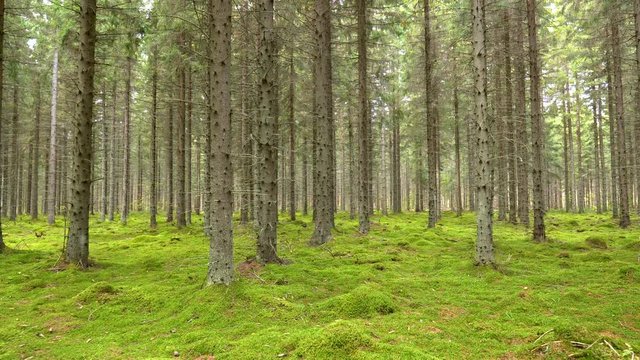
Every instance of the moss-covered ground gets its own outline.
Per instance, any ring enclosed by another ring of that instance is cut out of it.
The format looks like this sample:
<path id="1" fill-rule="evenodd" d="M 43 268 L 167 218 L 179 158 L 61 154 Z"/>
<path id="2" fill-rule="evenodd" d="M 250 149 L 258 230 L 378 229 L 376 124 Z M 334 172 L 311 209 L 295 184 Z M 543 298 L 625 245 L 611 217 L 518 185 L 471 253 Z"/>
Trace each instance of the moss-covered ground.
<path id="1" fill-rule="evenodd" d="M 63 239 L 63 221 L 50 228 L 43 220 L 33 222 L 27 218 L 4 224 L 7 243 L 13 251 L 0 256 L 0 359 L 126 359 L 155 358 L 208 359 L 466 359 L 592 358 L 630 358 L 640 350 L 640 227 L 620 231 L 609 215 L 572 215 L 549 213 L 547 219 L 550 243 L 532 244 L 526 229 L 506 224 L 495 225 L 498 269 L 474 267 L 473 262 L 475 226 L 473 213 L 457 218 L 448 213 L 435 229 L 425 229 L 426 215 L 411 213 L 375 218 L 370 235 L 358 235 L 356 223 L 343 214 L 338 215 L 334 241 L 319 249 L 306 246 L 313 227 L 309 216 L 293 222 L 282 216 L 279 231 L 280 255 L 292 262 L 287 265 L 269 265 L 264 268 L 245 261 L 256 253 L 253 229 L 237 225 L 235 232 L 238 281 L 227 287 L 202 287 L 207 267 L 208 242 L 201 230 L 202 220 L 196 217 L 194 226 L 180 230 L 163 223 L 156 232 L 148 230 L 146 214 L 133 214 L 128 226 L 91 220 L 91 255 L 95 265 L 86 271 L 58 266 Z"/>

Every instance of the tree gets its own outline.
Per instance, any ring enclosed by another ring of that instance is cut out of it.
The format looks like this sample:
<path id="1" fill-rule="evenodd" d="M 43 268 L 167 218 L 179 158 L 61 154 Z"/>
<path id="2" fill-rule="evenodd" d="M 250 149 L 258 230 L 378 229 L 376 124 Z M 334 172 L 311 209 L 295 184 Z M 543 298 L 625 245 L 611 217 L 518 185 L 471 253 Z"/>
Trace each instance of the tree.
<path id="1" fill-rule="evenodd" d="M 433 60 L 433 55 L 431 34 L 430 5 L 430 0 L 424 0 L 424 28 L 425 74 L 425 97 L 427 141 L 428 181 L 428 228 L 434 228 L 438 218 L 438 204 L 439 200 L 438 191 L 438 166 L 437 151 L 438 135 L 437 118 L 435 110 L 435 105 L 433 101 L 434 94 L 432 74 Z"/>
<path id="2" fill-rule="evenodd" d="M 231 153 L 231 95 L 229 79 L 231 52 L 231 15 L 232 5 L 231 0 L 208 0 L 208 34 L 209 38 L 208 49 L 209 53 L 208 64 L 208 118 L 210 133 L 208 138 L 210 153 L 210 176 L 207 180 L 210 184 L 210 202 L 208 211 L 212 212 L 209 217 L 210 225 L 209 236 L 210 240 L 209 259 L 209 267 L 207 277 L 207 284 L 229 284 L 233 279 L 233 234 L 232 217 L 233 207 Z"/>
<path id="3" fill-rule="evenodd" d="M 82 0 L 80 4 L 80 41 L 78 102 L 76 106 L 76 111 L 73 153 L 73 166 L 71 182 L 72 191 L 71 198 L 69 235 L 65 251 L 65 259 L 70 263 L 76 264 L 83 268 L 88 267 L 89 243 L 89 212 L 91 179 L 92 135 L 93 103 L 96 30 L 96 0 Z"/>
<path id="4" fill-rule="evenodd" d="M 3 84 L 4 74 L 4 26 L 5 4 L 4 0 L 0 0 L 0 84 Z M 0 253 L 4 252 L 6 246 L 4 242 L 1 218 L 3 213 L 2 210 L 2 204 L 0 201 Z M 0 88 L 0 135 L 2 134 L 3 116 L 3 109 L 2 105 L 3 99 L 3 90 L 1 85 Z M 2 140 L 0 138 L 0 154 L 4 153 L 3 152 Z M 3 194 L 4 189 L 0 187 L 0 194 Z M 3 173 L 0 165 L 0 174 Z M 0 179 L 2 179 L 1 175 Z"/>
<path id="5" fill-rule="evenodd" d="M 474 92 L 475 105 L 474 109 L 476 133 L 475 147 L 478 160 L 475 167 L 476 173 L 475 177 L 477 205 L 477 229 L 476 252 L 476 265 L 491 265 L 495 263 L 495 258 L 493 244 L 493 223 L 491 209 L 491 198 L 489 189 L 491 165 L 489 146 L 490 136 L 488 122 L 486 116 L 487 93 L 486 86 L 486 56 L 485 33 L 485 12 L 483 0 L 473 0 L 473 26 L 472 30 L 473 50 L 473 62 L 475 79 Z"/>
<path id="6" fill-rule="evenodd" d="M 59 51 L 55 47 L 53 55 L 53 69 L 51 95 L 51 114 L 50 137 L 49 155 L 48 174 L 48 202 L 47 206 L 48 220 L 49 225 L 53 224 L 55 220 L 56 188 L 56 161 L 57 139 L 57 117 L 58 73 Z"/>
<path id="7" fill-rule="evenodd" d="M 523 23 L 524 13 L 522 2 L 520 1 L 517 8 L 515 21 L 511 22 L 514 26 L 513 30 L 515 39 L 514 59 L 515 93 L 514 106 L 517 130 L 515 136 L 517 163 L 517 169 L 518 187 L 517 191 L 518 205 L 518 217 L 522 225 L 529 226 L 529 208 L 530 204 L 529 191 L 529 145 L 530 143 L 527 129 L 526 112 L 526 93 L 524 37 Z"/>
<path id="8" fill-rule="evenodd" d="M 545 242 L 546 238 L 544 218 L 545 212 L 544 195 L 543 172 L 544 161 L 543 157 L 544 147 L 544 143 L 541 93 L 539 56 L 539 52 L 537 40 L 537 23 L 536 18 L 537 4 L 537 0 L 527 0 L 527 18 L 529 41 L 529 62 L 531 82 L 530 90 L 531 108 L 532 159 L 533 199 L 534 222 L 533 233 L 533 239 L 537 242 Z"/>
<path id="9" fill-rule="evenodd" d="M 123 188 L 124 192 L 121 219 L 122 224 L 126 224 L 127 222 L 131 205 L 131 174 L 131 133 L 131 97 L 132 89 L 131 85 L 132 77 L 132 58 L 127 56 L 126 61 L 125 100 L 125 109 L 123 129 L 124 150 L 123 173 Z"/>
<path id="10" fill-rule="evenodd" d="M 33 146 L 32 169 L 31 187 L 30 202 L 31 218 L 35 221 L 38 217 L 38 206 L 39 208 L 38 199 L 40 154 L 40 134 L 41 112 L 41 93 L 40 82 L 36 82 L 37 90 L 36 88 L 35 111 L 35 118 L 33 140 Z"/>
<path id="11" fill-rule="evenodd" d="M 317 246 L 329 242 L 332 237 L 331 231 L 334 223 L 334 201 L 332 189 L 333 181 L 333 156 L 334 127 L 332 117 L 332 89 L 331 82 L 332 76 L 331 41 L 331 0 L 315 0 L 315 38 L 316 42 L 315 77 L 314 85 L 315 99 L 314 113 L 317 135 L 315 154 L 316 160 L 314 179 L 314 230 L 310 244 Z"/>
<path id="12" fill-rule="evenodd" d="M 371 185 L 369 181 L 371 177 L 369 173 L 371 159 L 370 156 L 371 122 L 369 112 L 369 105 L 367 77 L 367 7 L 366 0 L 356 0 L 358 43 L 358 98 L 359 120 L 358 124 L 359 142 L 359 169 L 360 171 L 358 193 L 359 215 L 359 229 L 360 233 L 364 234 L 368 233 L 370 225 L 369 217 L 371 210 L 369 207 L 371 202 L 369 198 Z"/>
<path id="13" fill-rule="evenodd" d="M 151 134 L 151 147 L 150 151 L 151 165 L 150 176 L 151 174 L 150 185 L 150 227 L 154 230 L 157 226 L 157 163 L 158 159 L 157 150 L 157 99 L 158 77 L 158 52 L 157 47 L 154 46 L 152 56 L 152 85 Z"/>

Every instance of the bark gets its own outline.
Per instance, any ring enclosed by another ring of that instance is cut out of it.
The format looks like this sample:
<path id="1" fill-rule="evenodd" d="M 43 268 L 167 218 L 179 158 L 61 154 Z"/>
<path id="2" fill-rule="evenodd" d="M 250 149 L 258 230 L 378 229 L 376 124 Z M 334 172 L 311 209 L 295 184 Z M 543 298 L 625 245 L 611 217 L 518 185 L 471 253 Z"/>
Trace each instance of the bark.
<path id="1" fill-rule="evenodd" d="M 31 218 L 35 221 L 38 217 L 38 206 L 39 208 L 38 199 L 39 180 L 40 158 L 40 138 L 41 116 L 41 90 L 40 83 L 38 80 L 36 84 L 37 88 L 36 90 L 35 119 L 34 130 L 32 168 L 31 191 L 30 202 Z"/>
<path id="2" fill-rule="evenodd" d="M 186 190 L 185 175 L 186 168 L 185 161 L 185 154 L 186 140 L 185 136 L 186 118 L 185 120 L 186 113 L 185 100 L 186 96 L 185 85 L 185 71 L 183 63 L 178 65 L 177 76 L 178 97 L 177 106 L 176 139 L 177 140 L 176 149 L 176 224 L 178 228 L 186 227 L 186 208 L 185 210 L 186 199 L 185 188 Z M 181 32 L 179 36 L 178 44 L 182 49 L 184 41 L 184 36 Z"/>
<path id="3" fill-rule="evenodd" d="M 56 48 L 53 55 L 53 67 L 51 97 L 51 116 L 50 135 L 49 154 L 48 177 L 48 202 L 47 206 L 48 224 L 51 225 L 55 222 L 56 196 L 56 166 L 57 152 L 57 110 L 58 76 L 58 59 L 59 61 L 58 49 Z"/>
<path id="4" fill-rule="evenodd" d="M 173 102 L 168 102 L 168 114 L 166 126 L 167 135 L 166 140 L 166 167 L 167 181 L 166 198 L 167 196 L 166 221 L 169 223 L 173 222 L 174 218 L 174 157 L 174 146 L 173 142 L 174 126 L 174 119 Z"/>
<path id="5" fill-rule="evenodd" d="M 117 115 L 116 111 L 117 107 L 117 81 L 114 79 L 112 89 L 113 99 L 112 108 L 110 150 L 111 148 L 110 160 L 111 164 L 110 168 L 111 172 L 109 183 L 110 183 L 110 196 L 111 194 L 108 220 L 112 222 L 115 220 L 115 213 L 117 208 L 118 198 L 118 190 L 116 174 L 117 154 L 117 150 L 116 143 L 117 145 L 116 133 Z"/>
<path id="6" fill-rule="evenodd" d="M 92 142 L 92 123 L 93 113 L 95 49 L 96 35 L 96 0 L 82 0 L 80 4 L 80 33 L 79 84 L 77 111 L 75 119 L 73 155 L 73 167 L 71 181 L 72 193 L 71 191 L 70 224 L 65 254 L 66 261 L 78 265 L 83 268 L 88 267 L 89 243 L 89 212 L 91 176 Z"/>
<path id="7" fill-rule="evenodd" d="M 122 185 L 124 190 L 123 203 L 121 217 L 121 223 L 126 225 L 128 218 L 131 205 L 131 173 L 131 136 L 130 132 L 131 112 L 131 99 L 132 59 L 128 56 L 126 67 L 125 96 L 125 111 L 123 129 L 123 148 L 124 152 L 123 165 L 123 181 Z"/>
<path id="8" fill-rule="evenodd" d="M 304 151 L 302 155 L 302 198 L 302 214 L 307 217 L 308 213 L 308 164 L 308 136 L 305 136 L 304 141 Z"/>
<path id="9" fill-rule="evenodd" d="M 489 146 L 490 139 L 489 128 L 486 116 L 487 94 L 486 83 L 486 68 L 485 17 L 483 0 L 473 0 L 473 27 L 472 31 L 473 49 L 473 62 L 475 79 L 474 92 L 475 108 L 474 106 L 476 134 L 476 152 L 478 160 L 475 167 L 476 173 L 477 221 L 477 233 L 475 262 L 479 265 L 495 265 L 495 259 L 493 243 L 493 223 L 491 211 L 491 200 L 489 188 L 491 168 Z"/>
<path id="10" fill-rule="evenodd" d="M 274 26 L 274 0 L 262 0 L 258 3 L 260 18 L 260 30 L 261 35 L 259 48 L 260 86 L 260 112 L 258 128 L 258 174 L 257 178 L 258 208 L 258 241 L 257 258 L 260 263 L 275 263 L 280 261 L 277 255 L 278 190 L 278 163 L 277 159 L 278 145 L 278 138 L 276 114 L 277 110 L 276 105 L 277 100 L 276 91 L 276 56 Z"/>
<path id="11" fill-rule="evenodd" d="M 619 176 L 618 158 L 617 151 L 618 146 L 616 132 L 616 114 L 615 103 L 613 92 L 613 79 L 611 61 L 611 56 L 608 56 L 606 61 L 607 79 L 607 99 L 609 120 L 610 150 L 611 174 L 611 202 L 613 218 L 619 218 L 619 194 L 618 190 Z"/>
<path id="12" fill-rule="evenodd" d="M 637 165 L 640 165 L 640 158 L 639 160 L 640 152 L 640 0 L 634 0 L 634 23 L 635 35 L 634 42 L 635 40 L 636 70 L 636 76 L 635 83 L 636 81 L 635 101 L 636 111 L 634 124 L 635 126 L 635 154 L 634 158 L 636 159 Z M 636 169 L 636 188 L 638 193 L 640 193 L 640 174 Z M 637 209 L 638 214 L 640 214 L 640 197 Z M 639 198 L 640 194 L 638 194 Z"/>
<path id="13" fill-rule="evenodd" d="M 530 88 L 531 110 L 532 159 L 533 159 L 532 173 L 533 183 L 533 206 L 534 216 L 533 239 L 537 242 L 546 242 L 546 237 L 544 219 L 545 212 L 543 174 L 544 156 L 544 121 L 542 115 L 542 110 L 539 50 L 537 40 L 537 22 L 536 18 L 537 4 L 537 0 L 527 0 L 527 18 L 529 41 L 529 57 L 531 84 Z"/>
<path id="14" fill-rule="evenodd" d="M 19 87 L 17 75 L 16 74 L 13 90 L 12 128 L 11 143 L 11 155 L 9 169 L 14 176 L 10 176 L 11 181 L 9 185 L 10 194 L 9 199 L 9 220 L 15 222 L 17 218 L 20 187 L 20 180 L 23 178 L 20 175 L 20 151 L 18 146 L 19 122 L 20 115 L 19 112 Z"/>
<path id="15" fill-rule="evenodd" d="M 570 173 L 572 170 L 569 147 L 570 147 L 569 136 L 570 127 L 569 124 L 570 121 L 567 109 L 566 99 L 563 99 L 563 146 L 564 175 L 565 193 L 565 211 L 568 212 L 572 211 L 573 207 L 572 199 L 573 200 L 571 180 Z M 566 88 L 563 88 L 563 97 L 566 97 Z"/>
<path id="16" fill-rule="evenodd" d="M 0 84 L 3 84 L 4 74 L 3 70 L 4 66 L 4 54 L 3 50 L 4 44 L 4 16 L 5 4 L 4 0 L 0 0 Z M 3 146 L 3 142 L 1 138 L 3 131 L 2 127 L 3 123 L 3 109 L 2 105 L 3 95 L 3 90 L 1 85 L 0 87 L 0 163 L 2 162 Z M 2 223 L 1 220 L 3 214 L 2 203 L 0 201 L 0 253 L 4 252 L 6 248 L 3 237 Z M 0 195 L 3 195 L 4 190 L 3 186 L 4 182 L 1 182 L 4 177 L 4 171 L 0 169 Z"/>
<path id="17" fill-rule="evenodd" d="M 517 158 L 517 178 L 518 184 L 517 189 L 518 211 L 518 217 L 522 225 L 529 226 L 529 150 L 528 151 L 530 142 L 527 129 L 526 112 L 526 94 L 525 53 L 524 48 L 523 13 L 522 4 L 520 1 L 517 11 L 516 21 L 514 27 L 515 45 L 514 54 L 515 98 L 514 105 L 516 124 L 516 137 L 515 141 Z"/>
<path id="18" fill-rule="evenodd" d="M 582 149 L 582 130 L 581 107 L 582 105 L 580 101 L 579 88 L 579 82 L 576 77 L 576 101 L 575 105 L 576 109 L 576 122 L 577 162 L 578 177 L 577 182 L 577 204 L 579 213 L 584 213 L 585 209 L 585 178 Z"/>
<path id="19" fill-rule="evenodd" d="M 620 228 L 627 228 L 630 224 L 628 184 L 629 184 L 629 173 L 626 142 L 625 135 L 624 93 L 621 64 L 622 60 L 619 30 L 618 28 L 619 17 L 615 10 L 611 22 L 612 50 L 613 63 L 614 89 L 616 108 L 617 154 L 619 173 L 619 196 Z"/>
<path id="20" fill-rule="evenodd" d="M 191 225 L 192 221 L 193 192 L 192 191 L 192 140 L 193 112 L 193 94 L 192 71 L 190 63 L 187 62 L 185 83 L 186 89 L 186 97 L 185 134 L 185 140 L 186 144 L 185 149 L 185 211 L 185 220 L 187 225 Z M 187 45 L 190 49 L 190 42 L 188 41 Z"/>
<path id="21" fill-rule="evenodd" d="M 608 195 L 607 172 L 605 160 L 604 132 L 603 127 L 602 102 L 601 91 L 600 86 L 598 86 L 597 94 L 598 122 L 599 143 L 600 163 L 602 183 L 602 192 L 601 190 L 602 201 L 601 199 L 603 213 L 608 211 Z"/>
<path id="22" fill-rule="evenodd" d="M 150 172 L 150 227 L 153 229 L 157 228 L 157 172 L 158 174 L 157 163 L 158 158 L 157 149 L 157 97 L 158 75 L 158 52 L 157 47 L 154 47 L 152 57 L 152 88 L 151 131 L 151 136 L 150 143 L 151 147 L 150 152 L 151 167 Z"/>
<path id="23" fill-rule="evenodd" d="M 458 89 L 454 84 L 454 131 L 455 153 L 455 160 L 456 182 L 455 198 L 456 204 L 456 214 L 458 217 L 462 215 L 463 209 L 462 185 L 461 164 L 460 146 L 459 105 Z"/>
<path id="24" fill-rule="evenodd" d="M 508 165 L 509 215 L 509 222 L 516 225 L 518 220 L 517 187 L 517 156 L 516 158 L 515 132 L 517 128 L 513 112 L 513 97 L 512 74 L 511 45 L 511 37 L 510 33 L 511 29 L 511 17 L 510 10 L 504 10 L 503 16 L 504 36 L 503 40 L 505 55 L 504 65 L 505 73 L 505 129 L 507 134 L 506 139 L 506 149 Z"/>
<path id="25" fill-rule="evenodd" d="M 358 44 L 357 46 L 358 54 L 358 82 L 359 126 L 358 130 L 359 142 L 359 165 L 358 167 L 360 171 L 358 193 L 359 215 L 359 229 L 360 233 L 365 234 L 369 232 L 370 226 L 369 216 L 372 212 L 371 206 L 370 192 L 371 184 L 370 180 L 372 174 L 369 174 L 371 160 L 370 155 L 371 124 L 369 107 L 367 75 L 367 4 L 366 0 L 356 0 Z"/>
<path id="26" fill-rule="evenodd" d="M 425 97 L 427 144 L 428 180 L 428 228 L 434 228 L 438 218 L 438 200 L 439 202 L 437 171 L 438 173 L 437 146 L 438 139 L 437 130 L 437 117 L 435 113 L 435 106 L 433 101 L 434 93 L 432 81 L 433 51 L 431 43 L 430 0 L 424 0 L 424 35 L 425 57 Z"/>
<path id="27" fill-rule="evenodd" d="M 103 223 L 106 219 L 108 208 L 109 182 L 109 146 L 108 148 L 109 140 L 107 117 L 107 106 L 106 108 L 107 101 L 106 88 L 105 83 L 103 83 L 102 90 L 102 137 L 101 141 L 102 153 L 102 186 L 100 220 Z"/>
<path id="28" fill-rule="evenodd" d="M 248 224 L 250 216 L 250 209 L 252 201 L 251 196 L 253 189 L 253 180 L 252 161 L 253 151 L 251 119 L 248 113 L 248 101 L 247 97 L 249 78 L 248 72 L 249 58 L 247 49 L 243 46 L 240 50 L 241 65 L 240 101 L 241 143 L 242 150 L 241 167 L 241 185 L 240 212 L 241 224 Z M 249 30 L 246 18 L 242 16 L 241 21 L 241 25 L 243 29 L 243 40 L 248 41 L 249 36 L 247 33 Z M 246 0 L 243 4 L 243 11 L 248 11 L 248 6 Z"/>
<path id="29" fill-rule="evenodd" d="M 293 52 L 293 47 L 291 47 L 290 59 L 289 88 L 289 180 L 290 178 L 289 187 L 289 213 L 291 221 L 296 219 L 296 171 L 295 167 L 296 161 L 296 135 L 295 112 L 295 82 L 296 76 Z"/>
<path id="30" fill-rule="evenodd" d="M 594 85 L 591 87 L 592 101 L 593 129 L 594 163 L 594 171 L 595 193 L 596 211 L 599 215 L 603 211 L 602 190 L 602 173 L 600 157 L 600 136 L 598 118 L 597 104 Z"/>
<path id="31" fill-rule="evenodd" d="M 137 187 L 136 194 L 136 211 L 141 212 L 143 211 L 143 175 L 144 171 L 143 166 L 143 160 L 142 139 L 141 134 L 138 134 L 137 143 L 137 182 L 136 189 Z"/>
<path id="32" fill-rule="evenodd" d="M 329 242 L 332 237 L 331 231 L 334 223 L 334 199 L 332 189 L 334 175 L 332 171 L 334 158 L 332 158 L 334 145 L 332 110 L 332 90 L 331 83 L 332 79 L 331 36 L 331 0 L 315 0 L 316 16 L 315 21 L 315 32 L 317 48 L 317 57 L 315 63 L 315 121 L 318 141 L 316 147 L 316 164 L 314 180 L 315 193 L 314 197 L 315 209 L 314 232 L 309 244 L 317 246 Z"/>
<path id="33" fill-rule="evenodd" d="M 210 152 L 210 169 L 211 175 L 208 179 L 211 191 L 209 209 L 211 213 L 209 217 L 210 225 L 209 235 L 210 237 L 209 266 L 207 277 L 207 284 L 229 284 L 233 279 L 233 228 L 232 223 L 233 201 L 232 189 L 233 179 L 231 159 L 231 96 L 229 78 L 230 70 L 231 48 L 232 4 L 231 0 L 208 0 L 209 12 L 209 45 L 208 78 L 209 107 L 208 111 Z"/>

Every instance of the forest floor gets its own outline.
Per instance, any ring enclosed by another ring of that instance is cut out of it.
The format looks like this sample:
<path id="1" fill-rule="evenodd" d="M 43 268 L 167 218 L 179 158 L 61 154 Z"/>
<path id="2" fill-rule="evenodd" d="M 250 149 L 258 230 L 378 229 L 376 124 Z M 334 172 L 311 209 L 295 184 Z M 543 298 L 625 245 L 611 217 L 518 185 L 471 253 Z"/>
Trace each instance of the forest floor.
<path id="1" fill-rule="evenodd" d="M 609 215 L 549 213 L 547 219 L 550 244 L 533 244 L 526 229 L 498 222 L 494 231 L 499 269 L 474 267 L 475 217 L 470 213 L 458 218 L 448 213 L 435 229 L 425 229 L 426 215 L 410 213 L 375 218 L 369 236 L 357 234 L 357 222 L 340 213 L 333 242 L 319 249 L 306 246 L 313 227 L 309 216 L 293 222 L 282 216 L 279 231 L 279 252 L 292 264 L 261 267 L 246 261 L 256 253 L 252 229 L 237 224 L 235 234 L 238 281 L 229 286 L 202 288 L 207 268 L 208 245 L 199 216 L 192 227 L 180 230 L 163 223 L 156 232 L 148 230 L 146 214 L 133 214 L 128 226 L 91 220 L 91 256 L 96 265 L 86 271 L 58 267 L 63 236 L 63 219 L 51 228 L 42 220 L 33 222 L 26 217 L 15 223 L 4 222 L 6 241 L 13 251 L 0 257 L 0 359 L 128 359 L 151 358 L 217 359 L 519 359 L 540 358 L 564 359 L 572 355 L 584 358 L 631 358 L 640 354 L 640 227 L 620 231 Z"/>

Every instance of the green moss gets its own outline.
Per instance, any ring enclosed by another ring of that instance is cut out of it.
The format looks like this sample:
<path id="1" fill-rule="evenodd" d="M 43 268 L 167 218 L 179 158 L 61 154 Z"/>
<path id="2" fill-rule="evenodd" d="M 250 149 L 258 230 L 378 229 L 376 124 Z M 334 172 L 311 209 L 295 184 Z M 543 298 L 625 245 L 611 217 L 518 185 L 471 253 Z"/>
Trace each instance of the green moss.
<path id="1" fill-rule="evenodd" d="M 370 335 L 363 330 L 363 326 L 347 320 L 336 320 L 320 330 L 312 331 L 301 339 L 295 349 L 294 355 L 306 359 L 352 359 L 356 357 L 357 353 L 363 351 L 372 346 L 373 342 Z"/>
<path id="2" fill-rule="evenodd" d="M 606 249 L 608 248 L 607 241 L 605 238 L 598 236 L 590 236 L 585 239 L 585 242 L 589 247 L 597 249 Z"/>
<path id="3" fill-rule="evenodd" d="M 91 285 L 77 294 L 74 298 L 77 302 L 85 304 L 92 302 L 96 302 L 103 303 L 108 301 L 114 297 L 118 292 L 118 290 L 110 284 L 106 282 L 101 281 Z"/>
<path id="4" fill-rule="evenodd" d="M 395 312 L 397 308 L 392 299 L 389 295 L 369 285 L 362 285 L 345 294 L 333 297 L 320 304 L 321 309 L 335 312 L 342 316 L 353 318 L 367 318 L 376 315 L 386 315 Z"/>

